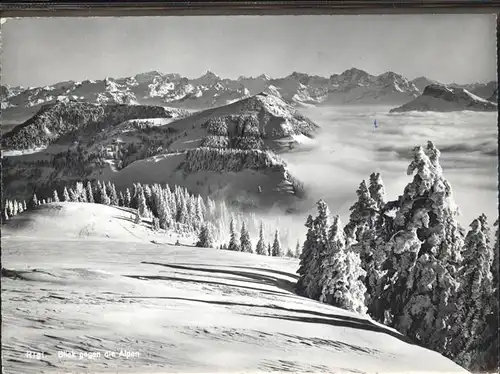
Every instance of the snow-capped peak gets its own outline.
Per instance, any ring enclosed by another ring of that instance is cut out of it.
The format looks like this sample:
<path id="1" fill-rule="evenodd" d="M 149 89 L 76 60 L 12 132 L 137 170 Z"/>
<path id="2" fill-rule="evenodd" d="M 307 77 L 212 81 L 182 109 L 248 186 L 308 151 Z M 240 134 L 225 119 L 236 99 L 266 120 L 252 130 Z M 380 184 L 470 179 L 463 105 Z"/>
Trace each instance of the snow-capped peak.
<path id="1" fill-rule="evenodd" d="M 199 79 L 220 79 L 220 77 L 211 71 L 207 70 L 205 74 L 200 77 Z"/>
<path id="2" fill-rule="evenodd" d="M 339 75 L 346 77 L 350 77 L 353 79 L 355 79 L 359 77 L 365 77 L 371 75 L 366 72 L 366 71 L 356 68 L 351 68 L 347 70 L 346 70 L 342 73 Z"/>

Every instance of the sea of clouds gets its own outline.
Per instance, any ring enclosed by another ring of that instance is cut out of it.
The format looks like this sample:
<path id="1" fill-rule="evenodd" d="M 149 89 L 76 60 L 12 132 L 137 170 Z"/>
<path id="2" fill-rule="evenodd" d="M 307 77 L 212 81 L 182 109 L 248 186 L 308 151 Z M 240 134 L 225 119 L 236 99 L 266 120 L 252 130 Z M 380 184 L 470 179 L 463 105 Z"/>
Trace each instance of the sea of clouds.
<path id="1" fill-rule="evenodd" d="M 406 184 L 413 178 L 405 173 L 412 158 L 412 149 L 419 145 L 425 146 L 430 139 L 441 151 L 441 164 L 445 176 L 452 186 L 454 197 L 461 211 L 459 222 L 467 228 L 472 220 L 483 212 L 487 215 L 491 224 L 497 219 L 498 211 L 497 113 L 472 112 L 468 111 L 447 113 L 428 112 L 390 113 L 388 107 L 353 107 L 301 108 L 300 111 L 321 126 L 321 132 L 316 136 L 314 145 L 306 145 L 291 153 L 283 155 L 293 175 L 305 182 L 310 198 L 305 205 L 314 209 L 314 202 L 320 198 L 326 199 L 333 214 L 339 214 L 343 222 L 347 222 L 350 207 L 356 199 L 355 191 L 363 179 L 368 180 L 371 172 L 380 172 L 385 183 L 389 199 L 395 199 L 402 193 Z M 377 127 L 373 126 L 376 118 Z"/>

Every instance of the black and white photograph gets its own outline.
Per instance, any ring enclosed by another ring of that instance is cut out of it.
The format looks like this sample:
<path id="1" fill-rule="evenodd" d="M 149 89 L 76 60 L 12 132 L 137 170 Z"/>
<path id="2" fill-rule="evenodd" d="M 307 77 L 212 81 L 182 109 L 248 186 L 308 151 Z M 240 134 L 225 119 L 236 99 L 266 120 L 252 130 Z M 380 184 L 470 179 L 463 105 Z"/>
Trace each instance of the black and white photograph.
<path id="1" fill-rule="evenodd" d="M 43 17 L 1 18 L 1 352 L 3 373 L 459 373 L 498 373 L 498 147 L 497 18 L 495 14 L 231 15 L 95 17 L 52 17 L 46 12 Z"/>

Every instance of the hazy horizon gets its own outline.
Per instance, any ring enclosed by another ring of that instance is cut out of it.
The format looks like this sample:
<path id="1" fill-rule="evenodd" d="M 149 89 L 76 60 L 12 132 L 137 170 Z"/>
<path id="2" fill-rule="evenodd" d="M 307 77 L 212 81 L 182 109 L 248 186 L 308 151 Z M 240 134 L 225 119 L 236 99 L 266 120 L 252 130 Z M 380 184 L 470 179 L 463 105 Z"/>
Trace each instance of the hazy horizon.
<path id="1" fill-rule="evenodd" d="M 307 16 L 215 16 L 91 18 L 32 18 L 10 19 L 2 25 L 2 84 L 25 87 L 50 85 L 61 81 L 127 77 L 154 70 L 164 73 L 177 73 L 189 78 L 196 78 L 211 70 L 222 78 L 236 79 L 240 76 L 254 77 L 264 73 L 275 79 L 290 75 L 293 71 L 327 77 L 354 67 L 375 75 L 390 71 L 401 74 L 410 80 L 423 76 L 447 84 L 463 84 L 496 81 L 496 15 L 413 15 Z"/>

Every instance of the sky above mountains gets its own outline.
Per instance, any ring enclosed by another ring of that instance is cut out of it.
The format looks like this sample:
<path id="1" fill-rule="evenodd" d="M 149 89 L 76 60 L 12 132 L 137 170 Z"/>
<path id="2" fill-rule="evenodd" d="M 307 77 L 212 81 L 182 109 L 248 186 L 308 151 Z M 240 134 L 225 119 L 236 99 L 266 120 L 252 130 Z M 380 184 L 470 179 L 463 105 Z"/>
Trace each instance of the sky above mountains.
<path id="1" fill-rule="evenodd" d="M 235 79 L 240 75 L 255 76 L 265 73 L 273 77 L 284 77 L 295 71 L 326 76 L 356 67 L 372 74 L 394 71 L 410 79 L 423 76 L 446 83 L 469 83 L 496 80 L 496 15 L 426 15 L 295 16 L 235 16 L 84 18 L 36 18 L 10 19 L 2 25 L 2 84 L 29 86 L 41 86 L 69 80 L 102 79 L 106 77 L 125 77 L 152 70 L 168 73 L 175 72 L 193 79 L 210 70 L 222 77 Z"/>

